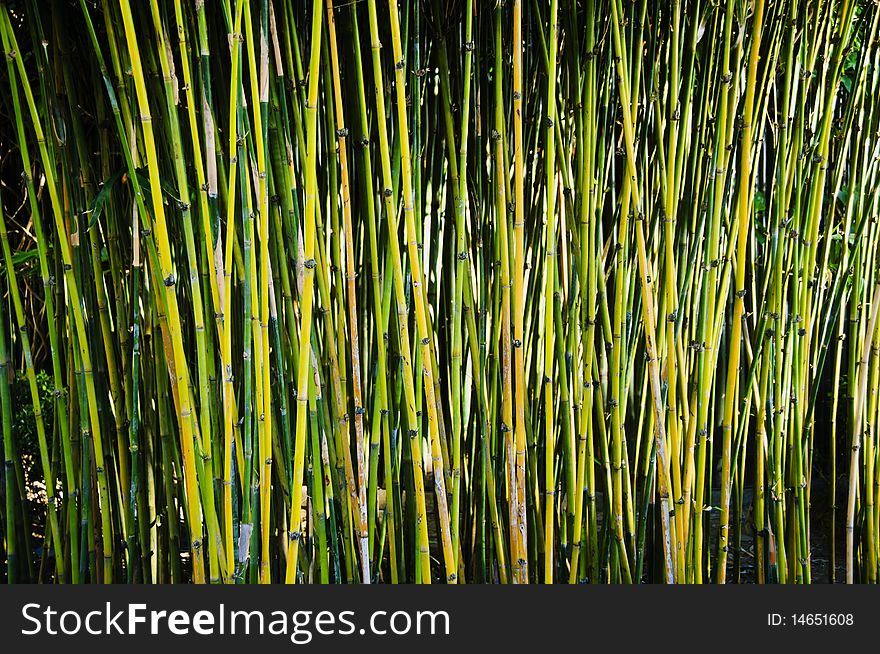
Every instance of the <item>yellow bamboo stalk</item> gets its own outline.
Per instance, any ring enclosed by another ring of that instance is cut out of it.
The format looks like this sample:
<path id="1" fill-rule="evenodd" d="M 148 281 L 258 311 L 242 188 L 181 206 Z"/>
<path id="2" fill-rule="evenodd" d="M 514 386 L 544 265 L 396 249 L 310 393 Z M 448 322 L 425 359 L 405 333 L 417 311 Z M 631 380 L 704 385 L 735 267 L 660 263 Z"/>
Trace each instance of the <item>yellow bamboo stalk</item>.
<path id="1" fill-rule="evenodd" d="M 120 0 L 120 7 L 140 115 L 140 119 L 146 154 L 155 227 L 154 232 L 157 246 L 162 277 L 169 290 L 166 294 L 170 336 L 172 343 L 176 377 L 173 381 L 179 388 L 179 426 L 181 430 L 181 447 L 184 460 L 185 489 L 191 530 L 199 529 L 198 533 L 191 533 L 193 580 L 197 583 L 204 583 L 205 577 L 202 543 L 200 504 L 194 450 L 193 415 L 189 387 L 188 370 L 181 330 L 181 319 L 174 287 L 178 278 L 172 261 L 163 201 L 158 159 L 143 68 L 129 0 Z"/>
<path id="2" fill-rule="evenodd" d="M 364 456 L 364 427 L 363 423 L 364 403 L 362 395 L 355 278 L 354 246 L 347 152 L 347 129 L 345 125 L 342 97 L 333 0 L 327 0 L 326 7 L 327 13 L 329 46 L 333 79 L 333 87 L 341 181 L 341 192 L 345 240 L 345 258 L 352 372 L 352 392 L 355 409 L 354 420 L 358 483 L 358 507 L 362 577 L 364 583 L 370 583 L 370 568 L 367 511 L 367 483 Z M 392 531 L 392 549 L 394 546 L 394 536 Z"/>
<path id="3" fill-rule="evenodd" d="M 513 311 L 515 402 L 514 442 L 515 446 L 515 484 L 510 490 L 510 517 L 511 565 L 514 583 L 528 583 L 528 562 L 526 500 L 526 444 L 524 326 L 524 261 L 525 239 L 524 225 L 526 200 L 524 186 L 523 123 L 522 16 L 522 0 L 513 0 L 513 92 L 514 132 L 513 144 L 514 156 L 514 238 Z"/>
<path id="4" fill-rule="evenodd" d="M 303 284 L 300 307 L 301 317 L 297 387 L 296 431 L 294 444 L 293 481 L 288 539 L 288 553 L 285 582 L 295 583 L 299 548 L 301 540 L 302 484 L 306 440 L 310 362 L 309 358 L 312 320 L 315 268 L 315 244 L 317 192 L 317 124 L 317 107 L 323 7 L 322 2 L 313 2 L 308 92 L 305 109 L 307 142 L 304 228 L 303 233 L 304 263 Z"/>

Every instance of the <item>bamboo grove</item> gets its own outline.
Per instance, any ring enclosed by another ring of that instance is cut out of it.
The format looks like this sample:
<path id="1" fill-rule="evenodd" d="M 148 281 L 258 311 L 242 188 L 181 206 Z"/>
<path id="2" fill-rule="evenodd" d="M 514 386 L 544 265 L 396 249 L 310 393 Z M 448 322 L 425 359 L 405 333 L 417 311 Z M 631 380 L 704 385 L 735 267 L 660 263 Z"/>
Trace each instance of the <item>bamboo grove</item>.
<path id="1" fill-rule="evenodd" d="M 0 198 L 0 397 L 3 444 L 2 557 L 8 582 L 101 583 L 737 583 L 878 582 L 880 547 L 880 405 L 880 184 L 880 6 L 874 0 L 313 0 L 8 0 L 0 3 Z"/>

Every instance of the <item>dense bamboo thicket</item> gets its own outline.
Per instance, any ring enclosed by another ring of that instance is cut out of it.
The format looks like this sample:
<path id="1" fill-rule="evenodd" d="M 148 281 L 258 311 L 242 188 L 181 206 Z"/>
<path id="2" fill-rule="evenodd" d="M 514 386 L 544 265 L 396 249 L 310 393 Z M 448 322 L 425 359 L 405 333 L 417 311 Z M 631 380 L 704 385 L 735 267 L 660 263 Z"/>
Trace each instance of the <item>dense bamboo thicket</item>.
<path id="1" fill-rule="evenodd" d="M 876 431 L 880 382 L 880 184 L 880 6 L 872 0 L 313 0 L 6 0 L 0 3 L 3 62 L 0 74 L 0 391 L 3 445 L 2 557 L 8 582 L 586 583 L 877 582 L 880 550 L 880 452 Z"/>

